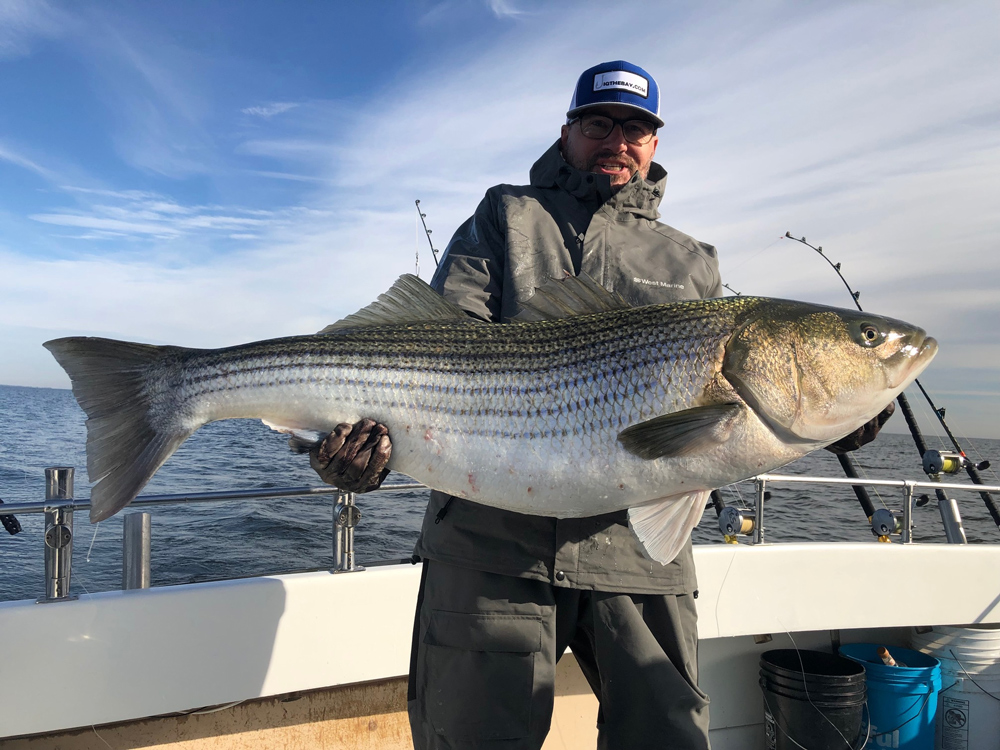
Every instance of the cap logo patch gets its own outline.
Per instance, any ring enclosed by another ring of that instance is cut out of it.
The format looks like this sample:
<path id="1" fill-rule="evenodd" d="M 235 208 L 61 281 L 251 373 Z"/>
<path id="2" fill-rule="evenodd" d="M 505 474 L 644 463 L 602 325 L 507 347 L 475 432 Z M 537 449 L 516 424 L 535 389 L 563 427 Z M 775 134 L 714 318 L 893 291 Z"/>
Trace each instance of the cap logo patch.
<path id="1" fill-rule="evenodd" d="M 595 74 L 593 88 L 594 92 L 611 89 L 624 89 L 643 97 L 648 97 L 648 82 L 646 78 L 627 71 L 609 71 Z"/>

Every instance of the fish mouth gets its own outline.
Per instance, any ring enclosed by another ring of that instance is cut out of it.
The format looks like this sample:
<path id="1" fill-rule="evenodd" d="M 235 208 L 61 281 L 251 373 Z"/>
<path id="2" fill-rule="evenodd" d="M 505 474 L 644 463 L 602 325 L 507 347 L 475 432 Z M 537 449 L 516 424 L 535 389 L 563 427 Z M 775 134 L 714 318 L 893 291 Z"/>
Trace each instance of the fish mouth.
<path id="1" fill-rule="evenodd" d="M 902 390 L 911 383 L 930 363 L 936 355 L 938 350 L 938 342 L 932 337 L 925 337 L 920 344 L 911 344 L 903 348 L 902 353 L 908 358 L 908 366 L 899 369 L 898 378 L 893 382 L 889 386 L 894 389 L 898 388 Z"/>

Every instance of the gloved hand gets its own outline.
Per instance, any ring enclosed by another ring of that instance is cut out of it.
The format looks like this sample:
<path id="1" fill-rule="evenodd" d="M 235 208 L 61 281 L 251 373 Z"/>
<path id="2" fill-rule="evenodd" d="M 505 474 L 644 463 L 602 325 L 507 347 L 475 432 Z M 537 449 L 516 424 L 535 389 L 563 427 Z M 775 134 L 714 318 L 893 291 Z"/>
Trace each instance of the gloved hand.
<path id="1" fill-rule="evenodd" d="M 825 448 L 829 451 L 836 454 L 844 454 L 855 450 L 875 439 L 882 426 L 891 416 L 895 410 L 895 402 L 891 402 L 876 417 L 853 432 Z"/>
<path id="2" fill-rule="evenodd" d="M 310 450 L 310 464 L 324 482 L 347 492 L 363 493 L 378 489 L 390 470 L 386 466 L 391 454 L 391 443 L 386 426 L 369 419 L 363 419 L 353 425 L 342 423 L 321 442 Z"/>

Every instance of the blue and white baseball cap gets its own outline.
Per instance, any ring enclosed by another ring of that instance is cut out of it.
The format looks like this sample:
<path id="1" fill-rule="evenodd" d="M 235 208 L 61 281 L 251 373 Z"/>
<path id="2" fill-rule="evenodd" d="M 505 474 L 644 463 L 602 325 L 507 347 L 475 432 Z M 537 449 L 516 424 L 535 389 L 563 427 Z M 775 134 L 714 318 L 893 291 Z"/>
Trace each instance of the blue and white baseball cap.
<path id="1" fill-rule="evenodd" d="M 567 118 L 574 118 L 591 107 L 609 104 L 623 105 L 638 110 L 659 127 L 663 127 L 664 123 L 659 115 L 659 93 L 657 84 L 651 75 L 640 67 L 626 61 L 620 60 L 602 63 L 587 70 L 580 76 L 567 113 Z"/>

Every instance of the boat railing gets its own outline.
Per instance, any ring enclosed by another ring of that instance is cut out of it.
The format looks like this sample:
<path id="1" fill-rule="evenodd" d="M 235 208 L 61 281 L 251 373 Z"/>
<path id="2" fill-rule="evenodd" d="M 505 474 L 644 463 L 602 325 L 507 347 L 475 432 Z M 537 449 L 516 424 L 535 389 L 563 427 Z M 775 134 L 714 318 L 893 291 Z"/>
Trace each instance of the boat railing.
<path id="1" fill-rule="evenodd" d="M 136 497 L 129 506 L 138 511 L 125 515 L 123 527 L 122 589 L 148 588 L 150 584 L 150 514 L 141 509 L 154 506 L 246 500 L 262 500 L 320 495 L 336 495 L 332 516 L 334 573 L 356 572 L 364 569 L 355 560 L 354 533 L 362 514 L 355 502 L 355 495 L 331 486 L 294 487 L 148 495 Z M 764 474 L 745 480 L 755 485 L 753 509 L 726 505 L 719 514 L 719 527 L 728 542 L 736 542 L 739 536 L 747 536 L 750 544 L 765 543 L 764 511 L 770 485 L 799 483 L 869 487 L 900 488 L 903 497 L 902 510 L 898 513 L 885 508 L 877 510 L 870 520 L 874 535 L 885 541 L 892 535 L 898 535 L 902 544 L 912 543 L 914 493 L 918 489 L 951 490 L 969 492 L 1000 492 L 1000 486 L 926 481 L 843 478 L 797 475 Z M 74 498 L 74 469 L 69 467 L 46 468 L 46 492 L 44 501 L 0 504 L 0 515 L 44 513 L 45 594 L 38 603 L 66 601 L 77 598 L 70 594 L 74 511 L 90 509 L 90 499 Z M 952 499 L 949 506 L 939 505 L 948 541 L 964 543 L 965 539 L 957 504 Z M 429 489 L 420 482 L 383 484 L 380 493 Z"/>

